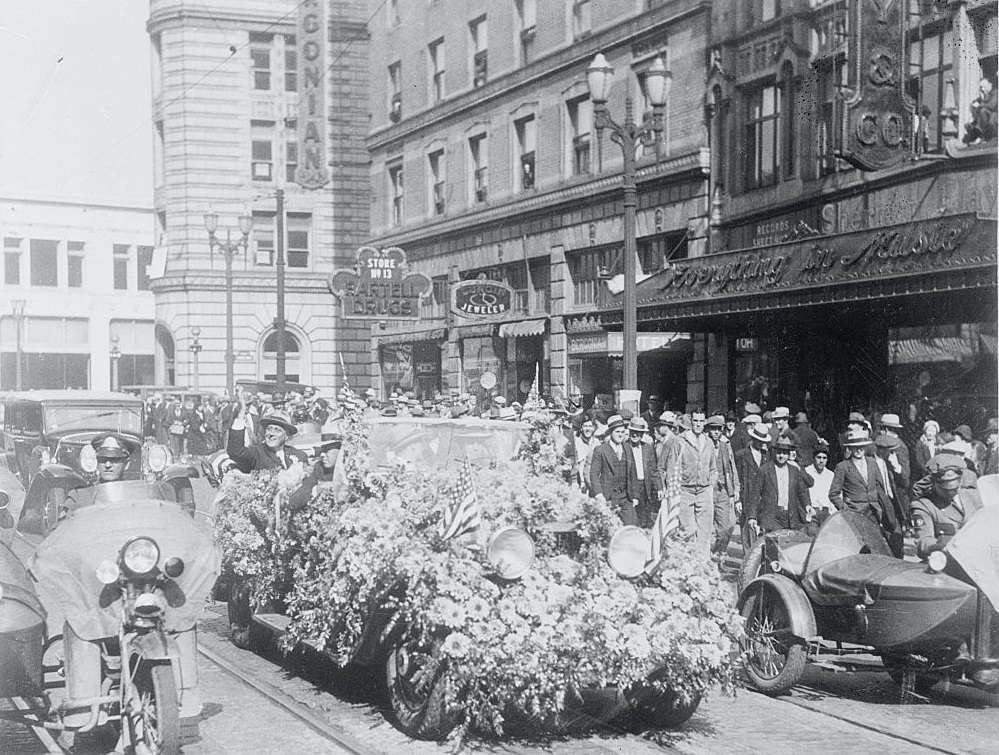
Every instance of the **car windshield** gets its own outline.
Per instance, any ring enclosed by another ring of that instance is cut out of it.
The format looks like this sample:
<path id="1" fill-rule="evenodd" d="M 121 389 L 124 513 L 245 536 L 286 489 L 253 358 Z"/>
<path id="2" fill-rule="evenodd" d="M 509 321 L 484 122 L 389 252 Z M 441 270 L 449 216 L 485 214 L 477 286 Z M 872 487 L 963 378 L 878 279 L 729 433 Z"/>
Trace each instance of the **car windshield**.
<path id="1" fill-rule="evenodd" d="M 467 458 L 474 464 L 485 465 L 514 458 L 526 428 L 518 423 L 457 420 L 408 420 L 376 421 L 371 424 L 370 443 L 372 461 L 377 465 L 390 466 L 407 463 L 434 470 L 446 470 L 456 461 Z"/>
<path id="2" fill-rule="evenodd" d="M 841 558 L 862 553 L 893 556 L 878 526 L 866 516 L 854 511 L 844 510 L 835 513 L 823 525 L 813 543 L 806 566 L 806 574 L 824 565 Z"/>
<path id="3" fill-rule="evenodd" d="M 44 424 L 47 435 L 72 431 L 112 431 L 128 433 L 141 436 L 143 428 L 141 410 L 140 406 L 127 406 L 110 404 L 62 405 L 49 405 L 44 408 Z"/>

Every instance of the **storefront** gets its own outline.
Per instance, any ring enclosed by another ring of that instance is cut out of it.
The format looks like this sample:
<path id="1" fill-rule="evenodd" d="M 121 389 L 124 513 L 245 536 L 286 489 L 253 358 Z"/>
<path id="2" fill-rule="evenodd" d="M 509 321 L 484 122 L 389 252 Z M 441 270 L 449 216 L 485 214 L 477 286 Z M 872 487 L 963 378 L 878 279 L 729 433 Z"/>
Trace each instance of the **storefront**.
<path id="1" fill-rule="evenodd" d="M 378 346 L 382 393 L 384 397 L 391 396 L 393 392 L 402 394 L 412 392 L 418 400 L 432 400 L 443 392 L 442 377 L 442 367 L 446 350 L 446 329 L 440 328 L 417 333 L 393 334 L 389 336 L 380 337 Z"/>

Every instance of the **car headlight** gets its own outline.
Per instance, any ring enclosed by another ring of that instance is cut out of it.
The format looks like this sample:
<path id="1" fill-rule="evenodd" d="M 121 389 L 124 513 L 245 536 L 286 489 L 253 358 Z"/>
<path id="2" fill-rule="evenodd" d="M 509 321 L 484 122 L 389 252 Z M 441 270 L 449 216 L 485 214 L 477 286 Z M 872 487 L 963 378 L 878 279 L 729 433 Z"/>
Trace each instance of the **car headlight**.
<path id="1" fill-rule="evenodd" d="M 487 559 L 501 577 L 508 580 L 515 580 L 521 577 L 530 569 L 535 557 L 535 545 L 530 536 L 524 531 L 511 526 L 498 529 L 489 539 L 486 550 Z"/>
<path id="2" fill-rule="evenodd" d="M 79 455 L 79 465 L 82 470 L 87 473 L 93 473 L 97 471 L 98 465 L 96 451 L 89 443 L 81 448 Z"/>
<path id="3" fill-rule="evenodd" d="M 147 460 L 147 464 L 150 470 L 157 473 L 162 472 L 172 462 L 172 455 L 169 449 L 163 445 L 153 445 L 148 449 Z"/>
<path id="4" fill-rule="evenodd" d="M 650 556 L 650 537 L 648 531 L 636 526 L 624 526 L 613 535 L 609 544 L 607 558 L 609 564 L 619 576 L 630 579 L 642 575 Z"/>
<path id="5" fill-rule="evenodd" d="M 927 560 L 928 566 L 931 571 L 939 573 L 943 571 L 946 567 L 948 559 L 946 553 L 940 550 L 937 550 L 930 553 Z"/>
<path id="6" fill-rule="evenodd" d="M 140 537 L 129 542 L 123 550 L 122 561 L 125 566 L 132 574 L 139 575 L 146 574 L 155 568 L 159 560 L 159 549 L 156 543 L 150 538 Z"/>

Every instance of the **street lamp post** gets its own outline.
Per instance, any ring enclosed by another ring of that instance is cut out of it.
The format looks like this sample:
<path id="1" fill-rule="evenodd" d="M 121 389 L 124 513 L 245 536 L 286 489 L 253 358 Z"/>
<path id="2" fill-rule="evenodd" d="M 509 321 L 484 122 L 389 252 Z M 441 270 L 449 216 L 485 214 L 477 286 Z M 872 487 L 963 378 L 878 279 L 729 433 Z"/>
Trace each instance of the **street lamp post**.
<path id="1" fill-rule="evenodd" d="M 15 374 L 15 389 L 19 391 L 22 390 L 22 336 L 24 313 L 26 306 L 26 300 L 22 299 L 14 299 L 12 303 L 15 332 L 16 357 Z"/>
<path id="2" fill-rule="evenodd" d="M 663 129 L 662 120 L 667 94 L 668 73 L 661 57 L 657 57 L 645 75 L 646 96 L 653 109 L 650 118 L 647 114 L 639 125 L 633 119 L 633 101 L 630 93 L 625 99 L 625 118 L 622 124 L 616 123 L 610 116 L 607 104 L 613 73 L 603 54 L 599 52 L 587 70 L 587 80 L 598 138 L 604 128 L 610 128 L 610 139 L 621 146 L 624 160 L 622 180 L 623 189 L 624 277 L 623 300 L 623 389 L 637 390 L 637 312 L 636 289 L 636 221 L 637 195 L 635 153 L 645 134 L 650 131 L 658 138 Z"/>
<path id="3" fill-rule="evenodd" d="M 204 214 L 204 224 L 209 236 L 210 249 L 218 249 L 223 255 L 225 259 L 226 299 L 226 390 L 230 397 L 235 397 L 233 331 L 233 315 L 232 292 L 233 285 L 232 260 L 234 255 L 248 248 L 249 234 L 252 228 L 252 216 L 244 214 L 239 217 L 239 228 L 242 235 L 240 239 L 234 242 L 231 238 L 231 229 L 226 228 L 226 242 L 220 241 L 216 235 L 218 227 L 218 215 L 213 212 Z"/>
<path id="4" fill-rule="evenodd" d="M 201 329 L 196 326 L 191 329 L 192 339 L 189 349 L 192 353 L 193 367 L 193 388 L 197 391 L 200 387 L 199 382 L 199 354 L 202 349 L 199 339 Z"/>
<path id="5" fill-rule="evenodd" d="M 113 335 L 111 339 L 110 357 L 111 361 L 111 387 L 112 391 L 119 391 L 119 361 L 122 355 L 119 346 L 119 336 Z"/>

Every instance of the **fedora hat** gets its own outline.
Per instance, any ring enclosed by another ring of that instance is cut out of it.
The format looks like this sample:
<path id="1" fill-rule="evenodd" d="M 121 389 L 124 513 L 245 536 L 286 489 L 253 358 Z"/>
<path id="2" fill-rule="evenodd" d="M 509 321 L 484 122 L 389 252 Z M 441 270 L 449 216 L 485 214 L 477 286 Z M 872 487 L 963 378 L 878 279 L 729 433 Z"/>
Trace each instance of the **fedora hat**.
<path id="1" fill-rule="evenodd" d="M 783 436 L 776 440 L 776 441 L 773 445 L 773 451 L 790 451 L 796 449 L 796 444 L 789 437 Z"/>
<path id="2" fill-rule="evenodd" d="M 895 429 L 901 429 L 902 425 L 900 421 L 899 415 L 892 413 L 883 413 L 880 418 L 880 425 L 883 427 L 887 427 Z"/>
<path id="3" fill-rule="evenodd" d="M 747 402 L 744 406 L 744 413 L 748 415 L 755 414 L 761 414 L 761 409 L 758 404 L 751 402 Z"/>
<path id="4" fill-rule="evenodd" d="M 788 419 L 791 417 L 789 407 L 779 406 L 775 407 L 772 413 L 772 419 Z"/>
<path id="5" fill-rule="evenodd" d="M 966 441 L 970 441 L 974 438 L 969 425 L 963 424 L 958 426 L 953 430 L 953 434 Z"/>
<path id="6" fill-rule="evenodd" d="M 315 456 L 321 454 L 333 449 L 340 449 L 342 446 L 342 437 L 334 434 L 323 434 L 322 442 L 314 447 Z"/>
<path id="7" fill-rule="evenodd" d="M 656 425 L 664 425 L 668 427 L 677 427 L 677 418 L 675 412 L 665 409 L 656 421 Z"/>
<path id="8" fill-rule="evenodd" d="M 724 427 L 726 420 L 724 415 L 718 414 L 709 416 L 706 420 L 705 425 L 708 426 L 713 426 Z"/>
<path id="9" fill-rule="evenodd" d="M 867 420 L 863 414 L 857 411 L 849 412 L 848 419 L 848 423 L 852 423 L 867 424 Z"/>
<path id="10" fill-rule="evenodd" d="M 808 423 L 809 419 L 806 412 L 800 411 L 795 416 L 795 424 L 801 424 Z"/>
<path id="11" fill-rule="evenodd" d="M 860 430 L 850 430 L 846 435 L 846 437 L 842 445 L 845 447 L 851 448 L 866 447 L 871 443 L 871 439 L 866 431 Z"/>
<path id="12" fill-rule="evenodd" d="M 766 427 L 760 422 L 759 422 L 752 425 L 748 431 L 748 434 L 750 438 L 766 443 L 770 443 L 770 436 Z"/>
<path id="13" fill-rule="evenodd" d="M 900 443 L 898 439 L 892 436 L 881 434 L 874 440 L 877 449 L 891 450 L 895 450 L 900 447 Z"/>
<path id="14" fill-rule="evenodd" d="M 270 425 L 276 425 L 282 428 L 290 436 L 294 436 L 298 431 L 287 412 L 280 410 L 275 410 L 260 419 L 259 424 L 263 427 Z"/>
<path id="15" fill-rule="evenodd" d="M 755 425 L 761 423 L 763 418 L 758 414 L 748 414 L 743 418 L 742 422 L 745 424 Z"/>
<path id="16" fill-rule="evenodd" d="M 614 414 L 610 416 L 607 421 L 606 426 L 608 431 L 611 431 L 618 427 L 624 426 L 625 422 L 621 415 Z"/>
<path id="17" fill-rule="evenodd" d="M 648 423 L 642 417 L 632 417 L 628 426 L 629 432 L 636 432 L 647 433 L 649 430 Z"/>

